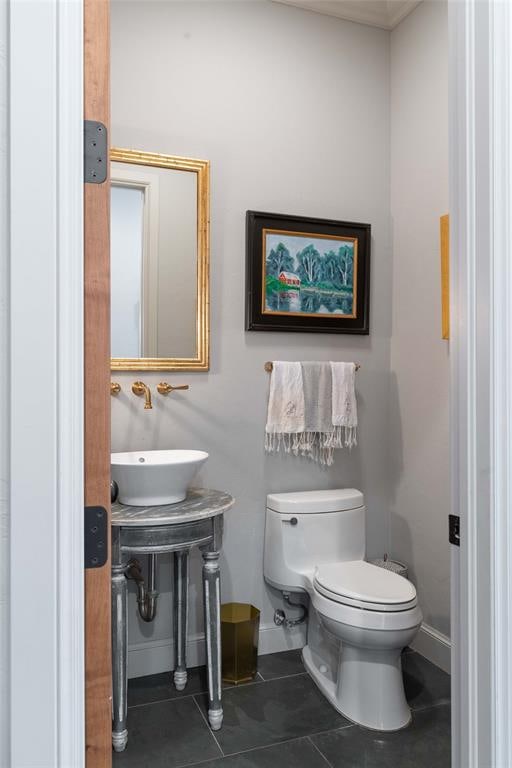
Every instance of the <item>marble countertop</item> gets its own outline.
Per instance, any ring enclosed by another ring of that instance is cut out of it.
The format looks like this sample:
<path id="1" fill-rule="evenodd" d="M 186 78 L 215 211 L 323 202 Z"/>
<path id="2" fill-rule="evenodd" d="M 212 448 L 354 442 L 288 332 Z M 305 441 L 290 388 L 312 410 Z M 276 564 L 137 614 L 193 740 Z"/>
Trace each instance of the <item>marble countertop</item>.
<path id="1" fill-rule="evenodd" d="M 117 502 L 112 505 L 112 512 L 111 525 L 116 526 L 161 526 L 202 520 L 222 514 L 231 508 L 236 500 L 228 493 L 221 491 L 209 489 L 196 488 L 189 490 L 185 500 L 172 504 L 157 506 L 149 506 L 145 507 L 125 505 Z"/>

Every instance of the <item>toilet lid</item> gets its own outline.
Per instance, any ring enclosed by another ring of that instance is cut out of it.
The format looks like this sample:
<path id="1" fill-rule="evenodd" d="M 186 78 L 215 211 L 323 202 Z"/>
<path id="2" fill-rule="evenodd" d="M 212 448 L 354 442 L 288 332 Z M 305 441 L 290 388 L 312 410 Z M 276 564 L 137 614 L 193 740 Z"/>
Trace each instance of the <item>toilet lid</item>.
<path id="1" fill-rule="evenodd" d="M 371 610 L 392 611 L 408 610 L 416 605 L 416 590 L 412 583 L 400 575 L 363 561 L 350 561 L 338 563 L 326 564 L 319 566 L 315 574 L 314 585 L 321 594 L 335 601 Z"/>

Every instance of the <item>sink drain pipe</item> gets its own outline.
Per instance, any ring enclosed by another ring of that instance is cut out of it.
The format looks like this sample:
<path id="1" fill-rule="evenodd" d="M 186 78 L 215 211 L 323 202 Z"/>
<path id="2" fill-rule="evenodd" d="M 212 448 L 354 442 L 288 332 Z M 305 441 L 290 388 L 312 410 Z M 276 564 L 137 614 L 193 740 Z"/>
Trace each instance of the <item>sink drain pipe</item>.
<path id="1" fill-rule="evenodd" d="M 156 574 L 157 556 L 154 554 L 148 554 L 148 567 L 147 588 L 144 578 L 140 561 L 134 558 L 128 562 L 126 570 L 126 577 L 135 581 L 138 594 L 137 599 L 139 615 L 146 622 L 152 622 L 156 615 L 156 609 L 157 599 L 159 595 L 155 588 L 156 582 Z"/>
<path id="2" fill-rule="evenodd" d="M 289 629 L 302 624 L 307 620 L 308 614 L 308 608 L 302 603 L 291 603 L 291 593 L 284 591 L 282 593 L 283 598 L 288 606 L 301 608 L 302 612 L 300 616 L 294 619 L 286 618 L 286 615 L 284 611 L 280 609 L 276 609 L 274 616 L 274 623 L 278 626 L 284 625 L 285 627 Z"/>

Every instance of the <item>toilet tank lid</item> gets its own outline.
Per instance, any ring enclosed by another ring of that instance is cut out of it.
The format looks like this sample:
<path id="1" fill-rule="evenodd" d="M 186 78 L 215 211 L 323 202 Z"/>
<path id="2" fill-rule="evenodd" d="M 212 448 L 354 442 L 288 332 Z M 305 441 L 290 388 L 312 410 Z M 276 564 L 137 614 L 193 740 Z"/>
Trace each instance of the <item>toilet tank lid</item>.
<path id="1" fill-rule="evenodd" d="M 287 514 L 327 513 L 355 509 L 364 506 L 364 498 L 362 493 L 355 488 L 342 489 L 294 492 L 270 494 L 267 497 L 267 508 L 280 513 Z"/>

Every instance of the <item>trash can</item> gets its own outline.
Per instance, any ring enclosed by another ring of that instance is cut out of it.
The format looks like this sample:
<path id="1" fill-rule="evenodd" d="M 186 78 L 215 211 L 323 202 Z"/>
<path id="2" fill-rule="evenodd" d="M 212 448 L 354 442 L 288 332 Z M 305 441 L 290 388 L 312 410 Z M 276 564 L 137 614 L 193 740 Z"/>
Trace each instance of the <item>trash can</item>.
<path id="1" fill-rule="evenodd" d="M 222 676 L 222 681 L 235 685 L 252 680 L 256 676 L 257 670 L 258 642 L 259 631 L 260 611 L 250 604 L 238 603 L 229 603 L 221 605 Z"/>
<path id="2" fill-rule="evenodd" d="M 408 569 L 406 565 L 400 562 L 395 560 L 389 559 L 388 554 L 384 554 L 383 558 L 369 560 L 370 563 L 377 566 L 393 572 L 408 579 Z"/>

